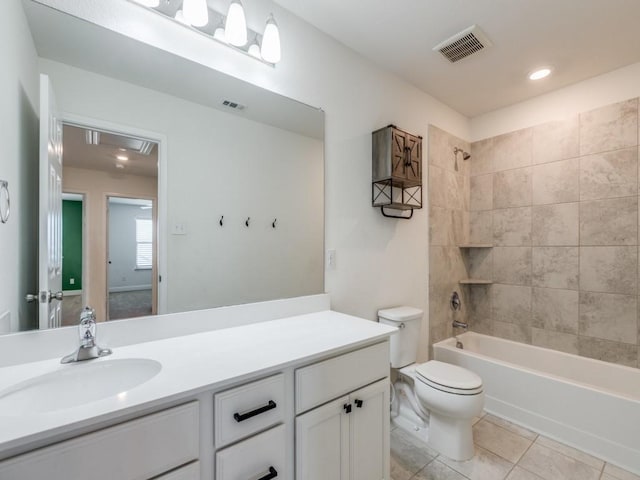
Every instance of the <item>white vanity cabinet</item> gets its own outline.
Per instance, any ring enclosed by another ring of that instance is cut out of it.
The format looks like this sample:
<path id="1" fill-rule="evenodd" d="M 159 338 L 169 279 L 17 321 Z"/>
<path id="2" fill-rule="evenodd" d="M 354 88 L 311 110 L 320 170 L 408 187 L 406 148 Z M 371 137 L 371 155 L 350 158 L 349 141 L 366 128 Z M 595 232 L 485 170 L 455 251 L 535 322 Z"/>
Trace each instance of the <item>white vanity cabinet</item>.
<path id="1" fill-rule="evenodd" d="M 151 479 L 198 459 L 200 446 L 199 438 L 199 402 L 191 402 L 184 405 L 165 410 L 49 446 L 0 462 L 0 480 L 58 479 L 129 480 Z M 193 479 L 194 467 L 189 467 L 179 476 L 179 471 L 171 472 L 166 479 Z"/>
<path id="2" fill-rule="evenodd" d="M 298 415 L 296 419 L 296 480 L 302 480 L 390 480 L 389 449 L 389 370 L 388 343 L 385 342 L 305 367 L 296 371 L 296 402 Z"/>
<path id="3" fill-rule="evenodd" d="M 311 316 L 277 320 L 272 323 L 172 339 L 120 348 L 118 354 L 157 359 L 164 367 L 156 378 L 130 391 L 114 408 L 114 398 L 95 403 L 88 417 L 89 404 L 83 405 L 84 416 L 65 408 L 63 420 L 53 427 L 49 424 L 35 433 L 28 433 L 23 423 L 36 430 L 41 420 L 50 422 L 53 416 L 0 417 L 0 440 L 5 439 L 0 445 L 0 480 L 66 479 L 128 480 L 389 480 L 389 341 L 391 328 L 330 311 Z M 222 364 L 220 352 L 232 345 L 244 345 L 236 353 L 226 353 Z M 173 365 L 172 353 L 182 351 L 180 363 Z M 263 348 L 266 336 L 270 339 L 268 352 Z M 9 444 L 7 431 L 16 432 Z M 193 361 L 184 358 L 194 351 Z M 54 358 L 51 366 L 59 368 Z"/>

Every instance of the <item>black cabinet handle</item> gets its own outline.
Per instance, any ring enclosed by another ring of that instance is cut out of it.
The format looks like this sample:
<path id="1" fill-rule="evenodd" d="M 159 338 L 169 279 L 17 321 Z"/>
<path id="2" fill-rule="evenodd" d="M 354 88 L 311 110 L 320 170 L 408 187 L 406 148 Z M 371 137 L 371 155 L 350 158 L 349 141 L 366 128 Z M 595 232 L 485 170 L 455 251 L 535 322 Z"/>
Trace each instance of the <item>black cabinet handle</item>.
<path id="1" fill-rule="evenodd" d="M 278 473 L 274 467 L 270 465 L 269 469 L 269 473 L 268 473 L 264 476 L 261 477 L 257 480 L 270 480 L 277 477 Z"/>
<path id="2" fill-rule="evenodd" d="M 264 406 L 243 414 L 238 413 L 234 413 L 233 418 L 238 422 L 240 422 L 248 419 L 273 409 L 277 407 L 277 404 L 272 400 L 270 400 L 267 405 Z M 269 477 L 272 478 L 274 477 Z"/>
<path id="3" fill-rule="evenodd" d="M 356 399 L 354 402 L 355 403 L 357 408 L 362 408 L 363 404 L 363 400 Z"/>
<path id="4" fill-rule="evenodd" d="M 352 409 L 352 405 L 349 403 L 350 404 L 345 404 L 344 403 L 343 408 L 347 414 L 351 413 Z"/>

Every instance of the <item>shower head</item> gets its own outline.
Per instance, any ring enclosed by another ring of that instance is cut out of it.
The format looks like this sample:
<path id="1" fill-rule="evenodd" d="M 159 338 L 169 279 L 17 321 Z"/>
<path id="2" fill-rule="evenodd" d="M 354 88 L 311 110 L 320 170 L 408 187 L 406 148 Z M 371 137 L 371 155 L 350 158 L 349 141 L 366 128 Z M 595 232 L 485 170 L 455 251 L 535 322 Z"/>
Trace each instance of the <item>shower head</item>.
<path id="1" fill-rule="evenodd" d="M 454 156 L 455 154 L 456 158 L 458 153 L 462 153 L 463 160 L 467 160 L 471 158 L 471 154 L 457 147 L 454 147 Z"/>

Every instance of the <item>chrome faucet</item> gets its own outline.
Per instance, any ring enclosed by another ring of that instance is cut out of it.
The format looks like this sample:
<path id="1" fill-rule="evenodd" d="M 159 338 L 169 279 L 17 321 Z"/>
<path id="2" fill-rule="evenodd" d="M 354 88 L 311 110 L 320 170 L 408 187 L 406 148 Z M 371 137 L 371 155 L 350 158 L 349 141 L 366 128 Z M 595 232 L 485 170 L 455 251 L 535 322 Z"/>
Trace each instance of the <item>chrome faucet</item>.
<path id="1" fill-rule="evenodd" d="M 459 321 L 460 320 L 453 320 L 453 322 L 452 324 L 454 328 L 459 328 L 468 329 L 468 323 Z"/>
<path id="2" fill-rule="evenodd" d="M 78 326 L 79 332 L 79 339 L 80 345 L 76 351 L 68 355 L 64 356 L 61 360 L 63 364 L 82 361 L 109 355 L 113 352 L 109 349 L 99 347 L 96 342 L 96 319 L 95 310 L 88 306 L 86 306 L 81 313 L 80 318 L 80 322 Z"/>

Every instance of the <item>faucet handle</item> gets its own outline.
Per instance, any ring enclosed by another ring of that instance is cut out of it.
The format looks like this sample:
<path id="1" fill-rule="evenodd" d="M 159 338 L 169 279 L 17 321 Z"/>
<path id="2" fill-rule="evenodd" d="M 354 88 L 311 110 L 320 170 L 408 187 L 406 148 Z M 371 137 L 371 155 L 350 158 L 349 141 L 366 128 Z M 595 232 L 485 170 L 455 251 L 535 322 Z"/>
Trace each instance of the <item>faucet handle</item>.
<path id="1" fill-rule="evenodd" d="M 79 330 L 80 342 L 82 346 L 88 347 L 93 346 L 96 333 L 96 319 L 95 310 L 88 306 L 86 306 L 81 313 L 80 317 Z"/>

